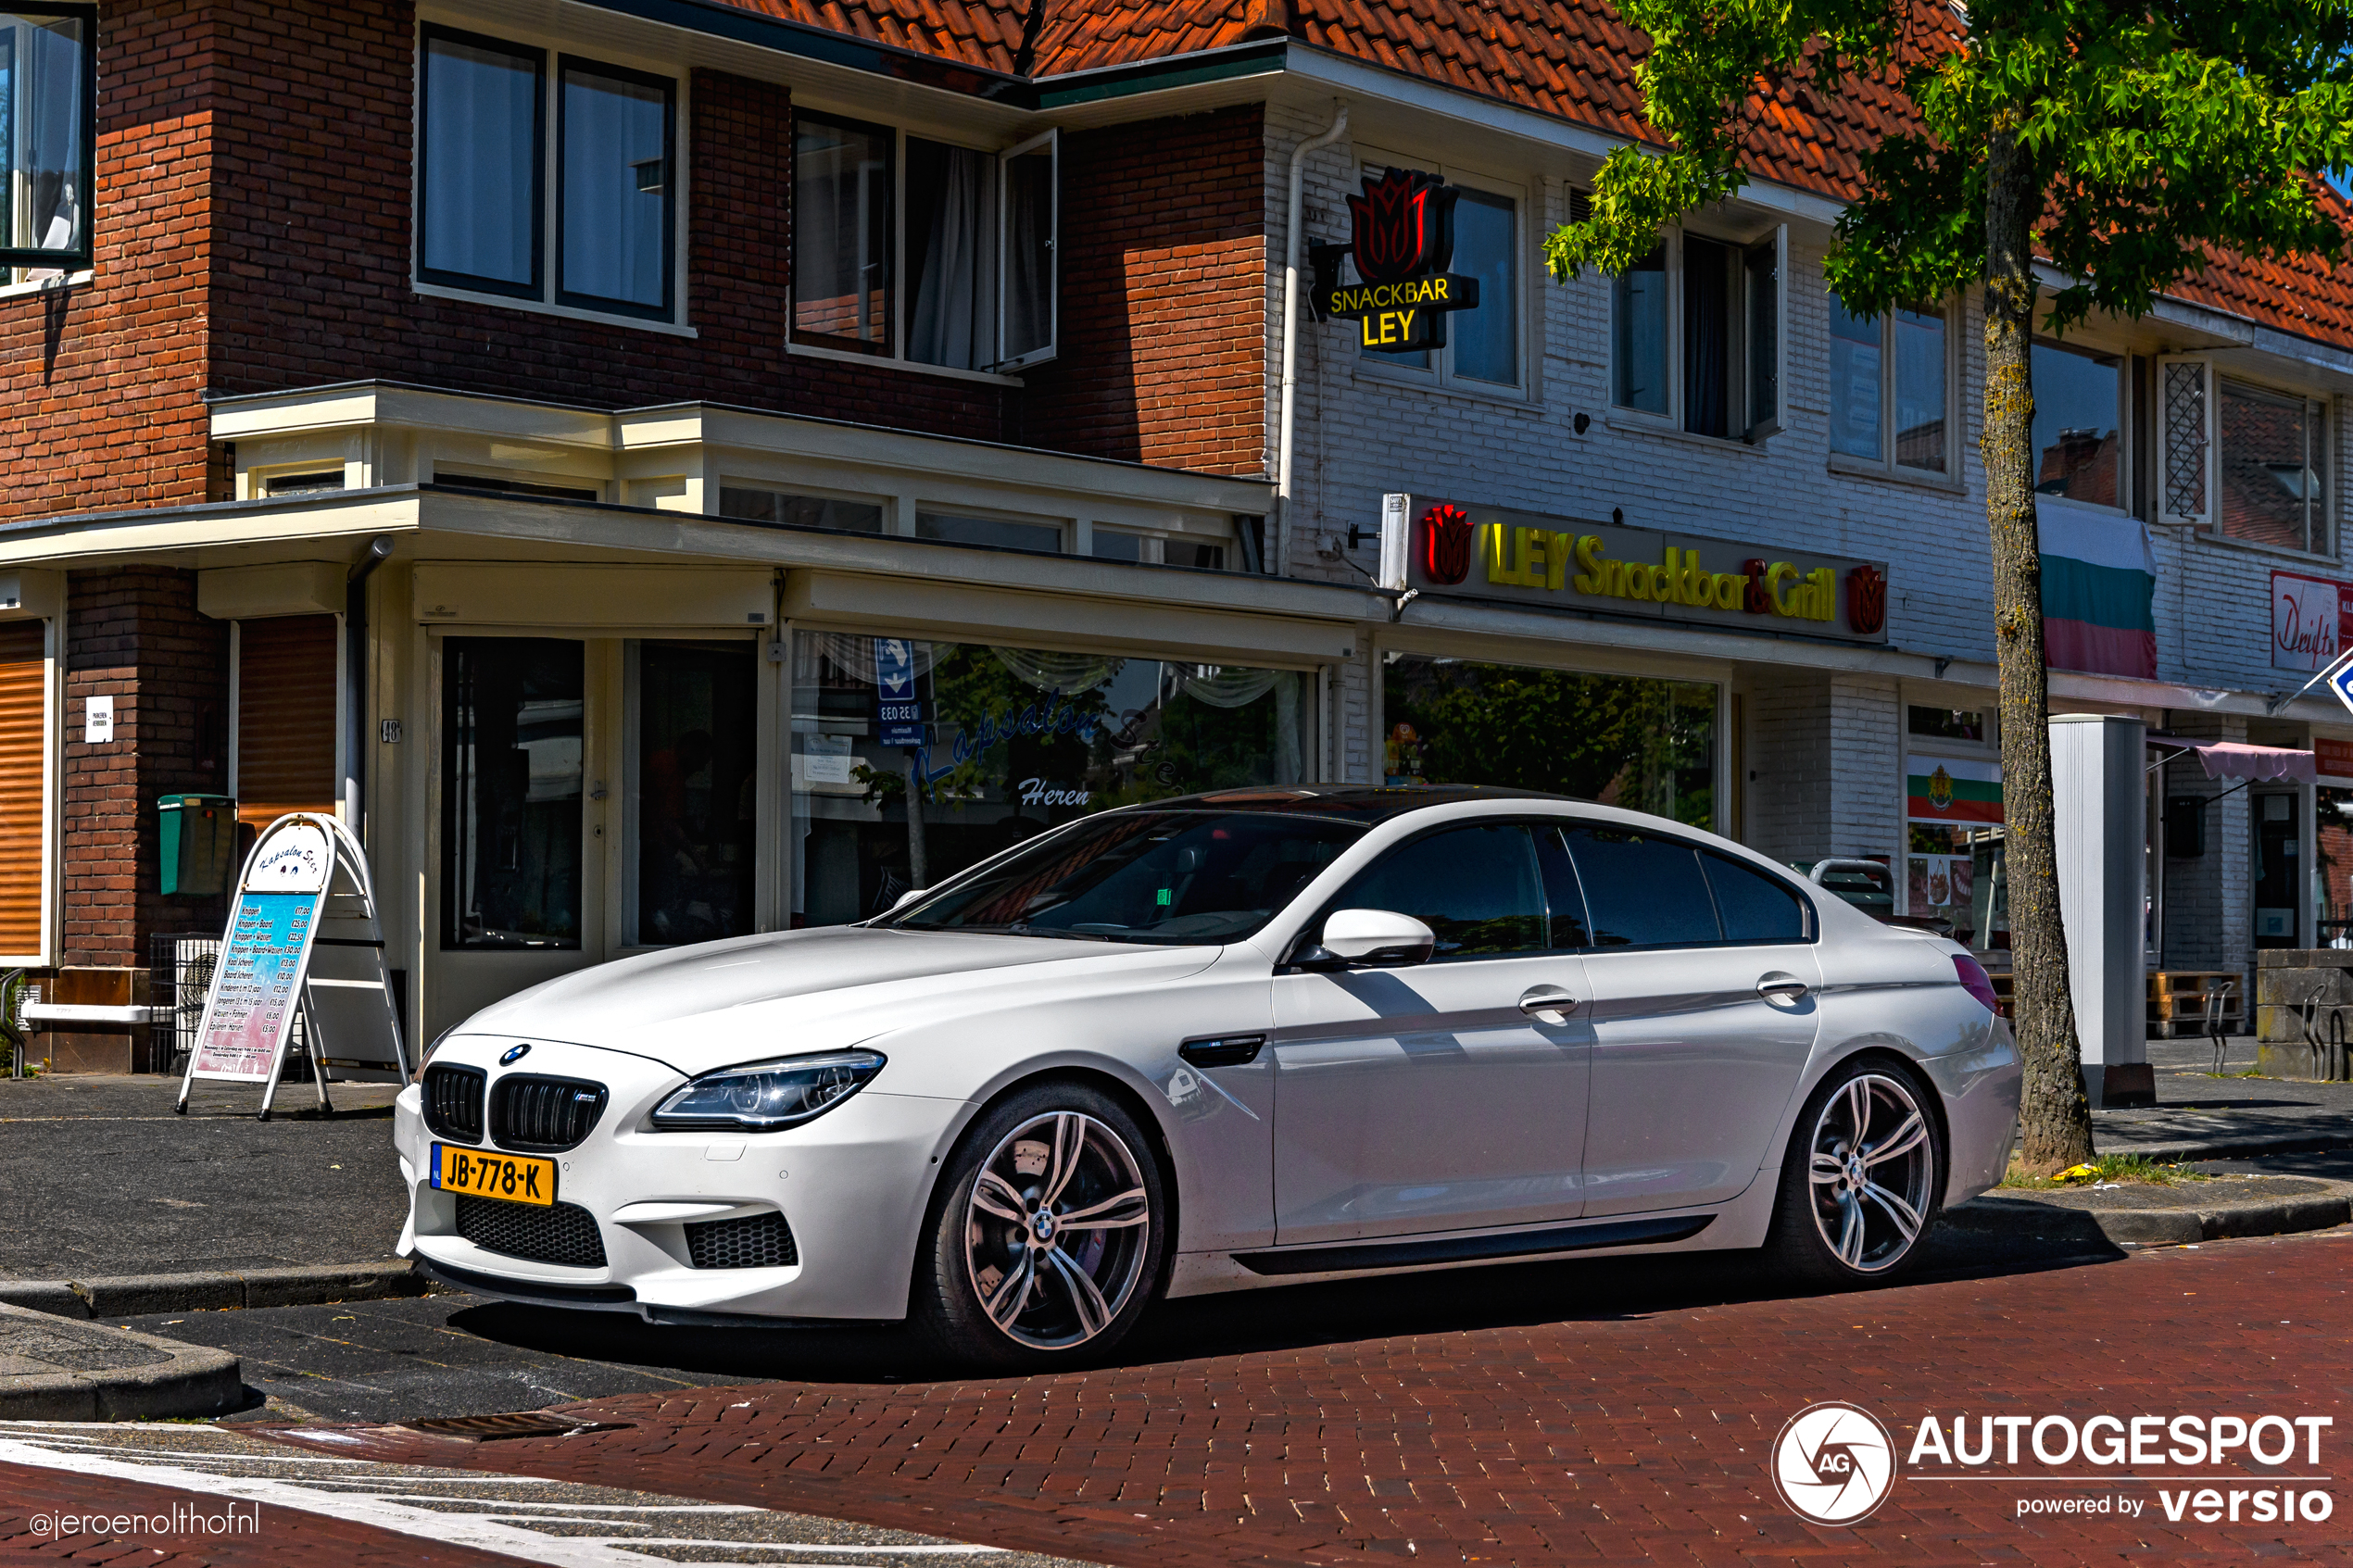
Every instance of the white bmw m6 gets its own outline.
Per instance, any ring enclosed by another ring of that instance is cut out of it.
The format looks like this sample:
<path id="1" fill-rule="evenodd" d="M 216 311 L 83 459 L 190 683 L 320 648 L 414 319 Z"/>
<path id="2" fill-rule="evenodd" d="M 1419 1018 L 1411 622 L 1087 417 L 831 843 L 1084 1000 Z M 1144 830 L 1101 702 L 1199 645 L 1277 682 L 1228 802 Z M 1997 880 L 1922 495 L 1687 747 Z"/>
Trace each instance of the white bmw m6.
<path id="1" fill-rule="evenodd" d="M 396 1139 L 412 1210 L 401 1250 L 453 1286 L 517 1301 L 635 1312 L 656 1323 L 909 1319 L 953 1355 L 988 1365 L 1048 1365 L 1115 1344 L 1156 1298 L 1511 1259 L 1766 1248 L 1778 1264 L 1813 1285 L 1887 1278 L 1912 1259 L 1933 1213 L 1997 1182 L 2013 1138 L 2021 1067 L 1985 972 L 1956 943 L 1873 920 L 1737 844 L 1655 817 L 1543 796 L 1463 787 L 1305 786 L 1222 792 L 1106 811 L 1027 841 L 863 924 L 738 938 L 619 961 L 519 993 L 442 1036 L 396 1107 Z"/>

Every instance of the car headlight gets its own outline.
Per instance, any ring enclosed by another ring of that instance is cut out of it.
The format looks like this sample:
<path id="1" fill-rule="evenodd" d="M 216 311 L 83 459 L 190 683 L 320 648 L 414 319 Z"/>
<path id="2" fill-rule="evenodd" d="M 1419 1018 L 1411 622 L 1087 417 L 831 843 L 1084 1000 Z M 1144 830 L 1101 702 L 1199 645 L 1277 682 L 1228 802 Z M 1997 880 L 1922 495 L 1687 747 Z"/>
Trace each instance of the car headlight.
<path id="1" fill-rule="evenodd" d="M 882 1054 L 866 1050 L 851 1050 L 758 1062 L 724 1069 L 700 1076 L 670 1095 L 652 1113 L 652 1124 L 659 1130 L 706 1130 L 722 1128 L 767 1132 L 805 1123 L 837 1106 L 871 1080 L 886 1063 Z"/>

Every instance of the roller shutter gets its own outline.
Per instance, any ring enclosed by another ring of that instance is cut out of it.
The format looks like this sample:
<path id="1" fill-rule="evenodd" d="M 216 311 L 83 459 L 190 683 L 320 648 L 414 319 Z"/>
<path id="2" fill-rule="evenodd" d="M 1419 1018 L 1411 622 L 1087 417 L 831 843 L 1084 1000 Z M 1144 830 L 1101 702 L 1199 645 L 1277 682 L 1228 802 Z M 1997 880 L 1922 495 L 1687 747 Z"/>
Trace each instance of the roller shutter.
<path id="1" fill-rule="evenodd" d="M 258 828 L 293 810 L 332 813 L 335 810 L 337 619 L 330 614 L 244 621 L 239 628 L 236 792 L 239 819 Z"/>
<path id="2" fill-rule="evenodd" d="M 21 958 L 40 956 L 43 947 L 44 797 L 46 754 L 46 665 L 43 620 L 0 621 L 0 954 Z"/>

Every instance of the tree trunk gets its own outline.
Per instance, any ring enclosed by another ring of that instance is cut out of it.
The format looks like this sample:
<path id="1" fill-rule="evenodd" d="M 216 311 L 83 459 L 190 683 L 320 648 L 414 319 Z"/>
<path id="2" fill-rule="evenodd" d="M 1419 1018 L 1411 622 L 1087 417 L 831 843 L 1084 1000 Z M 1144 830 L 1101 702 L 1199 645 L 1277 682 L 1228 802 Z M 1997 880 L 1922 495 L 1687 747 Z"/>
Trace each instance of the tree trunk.
<path id="1" fill-rule="evenodd" d="M 1982 451 L 1985 468 L 1997 639 L 2006 859 L 2013 962 L 2014 1024 L 2023 1062 L 2022 1161 L 2032 1171 L 2048 1173 L 2090 1160 L 2094 1155 L 2057 888 L 2034 460 L 2030 345 L 2036 293 L 2032 271 L 2032 226 L 2042 202 L 2031 156 L 2009 132 L 2000 132 L 1988 146 L 1986 367 Z"/>

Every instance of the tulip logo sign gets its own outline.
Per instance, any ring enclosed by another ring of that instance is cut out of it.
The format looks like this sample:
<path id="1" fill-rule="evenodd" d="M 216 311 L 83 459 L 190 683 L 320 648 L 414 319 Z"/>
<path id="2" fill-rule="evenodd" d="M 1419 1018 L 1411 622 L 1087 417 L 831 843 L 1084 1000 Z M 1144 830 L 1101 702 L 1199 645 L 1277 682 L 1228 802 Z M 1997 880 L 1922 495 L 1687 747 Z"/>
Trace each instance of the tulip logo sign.
<path id="1" fill-rule="evenodd" d="M 1853 1405 L 1830 1400 L 1805 1408 L 1785 1424 L 1774 1446 L 1770 1461 L 1776 1487 L 1785 1503 L 1804 1518 L 1821 1525 L 1849 1525 L 1866 1519 L 1887 1497 L 1897 1471 L 1894 1446 L 1885 1427 L 1871 1414 Z"/>

